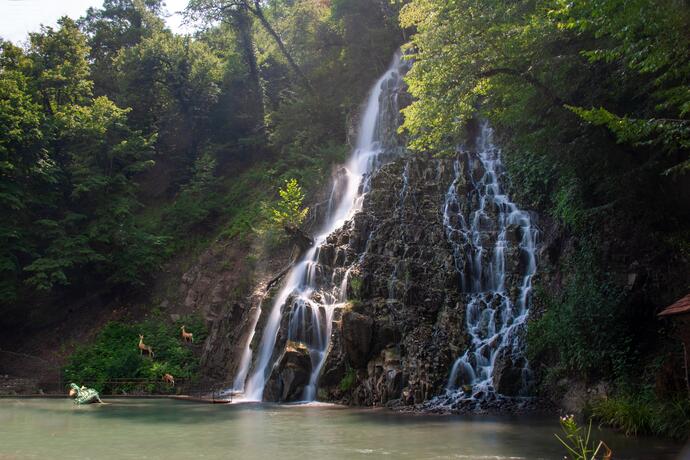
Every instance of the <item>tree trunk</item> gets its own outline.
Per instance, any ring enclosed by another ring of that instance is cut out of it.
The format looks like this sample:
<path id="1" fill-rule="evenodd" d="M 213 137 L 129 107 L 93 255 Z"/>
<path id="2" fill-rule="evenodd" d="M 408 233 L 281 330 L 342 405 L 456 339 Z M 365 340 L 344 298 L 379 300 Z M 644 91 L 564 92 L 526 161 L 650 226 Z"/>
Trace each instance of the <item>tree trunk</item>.
<path id="1" fill-rule="evenodd" d="M 314 240 L 301 229 L 293 225 L 285 223 L 284 225 L 284 229 L 287 234 L 298 247 L 300 250 L 300 255 L 314 245 Z"/>
<path id="2" fill-rule="evenodd" d="M 264 15 L 260 4 L 260 0 L 254 0 L 254 6 L 248 9 L 258 18 L 262 25 L 273 38 L 292 69 L 300 78 L 308 90 L 313 91 L 313 89 L 308 79 L 294 60 L 288 51 L 279 35 L 277 33 L 272 27 Z"/>
<path id="3" fill-rule="evenodd" d="M 232 21 L 237 31 L 245 62 L 247 64 L 252 84 L 251 87 L 256 102 L 258 123 L 257 127 L 263 137 L 265 134 L 265 104 L 257 61 L 254 46 L 251 27 L 251 21 L 248 15 L 246 6 L 242 6 L 232 11 Z"/>

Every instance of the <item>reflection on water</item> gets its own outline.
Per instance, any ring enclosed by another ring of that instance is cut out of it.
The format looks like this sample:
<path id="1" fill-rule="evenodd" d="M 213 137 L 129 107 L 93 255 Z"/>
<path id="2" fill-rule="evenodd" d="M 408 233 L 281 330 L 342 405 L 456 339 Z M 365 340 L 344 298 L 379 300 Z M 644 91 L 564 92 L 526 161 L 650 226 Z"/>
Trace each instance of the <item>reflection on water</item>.
<path id="1" fill-rule="evenodd" d="M 0 400 L 0 458 L 99 459 L 119 458 L 154 459 L 226 458 L 257 459 L 372 459 L 376 458 L 443 459 L 563 459 L 563 454 L 552 434 L 558 431 L 557 418 L 467 416 L 461 417 L 405 415 L 383 410 L 350 409 L 331 405 L 278 405 L 256 404 L 210 405 L 168 400 L 135 400 L 111 399 L 108 405 L 74 406 L 70 400 L 27 399 L 23 400 Z M 679 446 L 652 439 L 633 440 L 608 432 L 598 434 L 616 451 L 616 459 L 674 459 Z"/>

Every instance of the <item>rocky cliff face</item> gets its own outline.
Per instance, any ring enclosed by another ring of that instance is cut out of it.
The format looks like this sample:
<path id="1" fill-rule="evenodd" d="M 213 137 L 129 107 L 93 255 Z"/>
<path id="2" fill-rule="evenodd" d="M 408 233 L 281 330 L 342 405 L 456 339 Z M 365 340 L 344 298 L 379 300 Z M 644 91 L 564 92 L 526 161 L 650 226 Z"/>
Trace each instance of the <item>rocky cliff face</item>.
<path id="1" fill-rule="evenodd" d="M 168 274 L 161 277 L 153 290 L 153 298 L 159 298 L 158 307 L 174 321 L 187 314 L 197 314 L 204 319 L 208 327 L 208 335 L 200 350 L 200 363 L 204 378 L 218 383 L 222 382 L 229 387 L 236 375 L 243 351 L 267 291 L 267 285 L 276 274 L 287 265 L 291 257 L 290 248 L 282 246 L 269 253 L 253 239 L 234 238 L 230 240 L 217 240 L 185 266 L 172 264 Z"/>
<path id="2" fill-rule="evenodd" d="M 465 315 L 468 305 L 476 295 L 466 290 L 460 273 L 468 273 L 472 251 L 448 233 L 447 225 L 454 225 L 443 218 L 449 187 L 459 198 L 452 210 L 455 215 L 468 217 L 478 205 L 475 185 L 484 173 L 482 164 L 470 149 L 455 161 L 434 159 L 424 156 L 405 157 L 385 166 L 373 177 L 371 192 L 366 196 L 362 212 L 328 239 L 327 253 L 347 252 L 350 258 L 360 257 L 350 270 L 348 296 L 351 300 L 333 326 L 332 346 L 319 383 L 321 399 L 342 400 L 359 405 L 400 404 L 417 404 L 443 393 L 454 361 L 468 349 L 469 341 Z M 496 358 L 492 376 L 498 393 L 515 396 L 522 390 L 525 359 L 504 349 Z M 521 229 L 515 224 L 506 227 L 505 266 L 506 295 L 517 298 L 526 263 L 520 252 Z M 484 247 L 481 257 L 488 260 L 497 245 L 499 229 L 494 224 L 500 209 L 489 206 L 478 236 Z M 339 264 L 336 256 L 330 265 Z"/>
<path id="3" fill-rule="evenodd" d="M 340 284 L 344 277 L 349 301 L 334 313 L 330 349 L 319 380 L 319 399 L 342 400 L 359 405 L 385 404 L 391 401 L 420 402 L 434 395 L 444 386 L 452 361 L 461 351 L 466 338 L 463 333 L 464 311 L 458 291 L 459 279 L 454 267 L 453 253 L 444 233 L 442 209 L 445 192 L 452 180 L 452 162 L 419 157 L 407 157 L 384 166 L 371 180 L 371 190 L 364 200 L 362 211 L 329 237 L 319 250 L 320 277 L 327 281 L 336 275 Z M 299 400 L 300 388 L 286 389 L 288 385 L 305 385 L 304 379 L 292 379 L 292 371 L 283 376 L 288 363 L 301 362 L 307 367 L 309 360 L 295 360 L 296 351 L 287 342 L 290 312 L 285 312 L 276 344 L 276 364 L 270 377 L 264 397 L 270 400 L 290 400 L 283 397 L 292 393 Z M 286 302 L 287 308 L 293 308 L 293 302 Z M 310 368 L 299 371 L 309 375 Z"/>
<path id="4" fill-rule="evenodd" d="M 399 405 L 418 404 L 444 393 L 453 363 L 467 349 L 469 341 L 465 317 L 469 296 L 462 288 L 461 269 L 464 255 L 449 239 L 444 220 L 444 201 L 452 183 L 461 199 L 456 212 L 468 216 L 475 205 L 472 183 L 484 173 L 474 155 L 470 152 L 461 154 L 458 160 L 406 155 L 382 167 L 371 179 L 371 190 L 365 197 L 361 212 L 330 236 L 319 250 L 319 270 L 323 278 L 347 286 L 346 303 L 335 311 L 329 350 L 318 381 L 318 399 L 335 400 L 357 405 Z M 275 363 L 264 398 L 275 401 L 298 400 L 311 369 L 309 360 L 302 358 L 299 348 L 288 343 L 289 318 L 293 312 L 286 311 L 276 344 Z M 516 362 L 510 354 L 504 353 L 496 359 L 494 378 L 503 394 L 517 394 L 523 362 Z M 508 227 L 510 244 L 506 251 L 506 291 L 516 294 L 524 264 L 517 248 L 520 237 L 518 228 Z M 497 229 L 487 224 L 480 236 L 487 246 L 497 243 Z M 499 211 L 489 208 L 488 215 Z M 324 324 L 307 326 L 323 328 Z M 288 301 L 286 308 L 295 308 Z"/>
<path id="5" fill-rule="evenodd" d="M 365 199 L 362 212 L 329 238 L 329 245 L 360 255 L 350 274 L 348 296 L 351 300 L 334 326 L 332 345 L 320 382 L 321 397 L 328 399 L 342 399 L 357 405 L 375 405 L 399 402 L 404 404 L 424 401 L 438 393 L 445 385 L 452 362 L 464 347 L 466 340 L 464 332 L 464 307 L 458 291 L 459 279 L 455 269 L 452 250 L 444 231 L 442 208 L 446 191 L 452 180 L 452 161 L 408 156 L 383 167 L 372 179 L 370 192 Z"/>
<path id="6" fill-rule="evenodd" d="M 293 401 L 298 400 L 337 400 L 359 405 L 419 404 L 450 390 L 462 400 L 461 386 L 470 386 L 473 400 L 483 400 L 501 393 L 513 395 L 523 392 L 526 368 L 520 345 L 535 265 L 534 240 L 529 214 L 519 210 L 502 191 L 500 151 L 494 146 L 488 124 L 482 124 L 468 137 L 477 139 L 454 158 L 441 159 L 405 153 L 404 139 L 397 135 L 401 107 L 408 99 L 402 77 L 407 64 L 398 58 L 372 88 L 360 121 L 356 145 L 347 164 L 336 173 L 324 218 L 310 248 L 305 246 L 281 285 L 251 309 L 237 309 L 239 325 L 221 328 L 229 343 L 246 343 L 239 365 L 236 353 L 227 369 L 237 368 L 235 389 L 251 400 Z M 465 360 L 460 375 L 456 371 L 462 356 Z"/>

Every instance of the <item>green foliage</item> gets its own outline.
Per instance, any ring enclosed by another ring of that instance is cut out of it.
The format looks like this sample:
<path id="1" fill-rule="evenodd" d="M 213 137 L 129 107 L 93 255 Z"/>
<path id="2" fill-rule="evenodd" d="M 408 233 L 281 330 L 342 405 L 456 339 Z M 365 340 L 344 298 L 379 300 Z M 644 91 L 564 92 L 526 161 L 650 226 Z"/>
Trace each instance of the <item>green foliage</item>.
<path id="1" fill-rule="evenodd" d="M 558 169 L 555 164 L 543 161 L 542 155 L 528 148 L 517 152 L 508 151 L 505 157 L 507 168 L 510 173 L 513 194 L 518 195 L 526 206 L 533 209 L 546 209 L 551 203 L 549 196 L 558 180 Z"/>
<path id="2" fill-rule="evenodd" d="M 89 49 L 86 42 L 86 38 L 79 30 L 75 22 L 67 17 L 63 17 L 58 20 L 59 29 L 55 30 L 50 27 L 42 27 L 41 33 L 31 33 L 29 46 L 27 52 L 28 61 L 25 70 L 28 74 L 35 89 L 40 95 L 40 100 L 48 112 L 53 112 L 68 104 L 82 104 L 87 102 L 92 93 L 93 84 L 89 77 L 89 67 L 87 59 Z"/>
<path id="3" fill-rule="evenodd" d="M 596 39 L 589 48 L 580 52 L 591 62 L 619 62 L 629 69 L 640 74 L 654 76 L 650 86 L 659 100 L 659 108 L 676 108 L 682 116 L 690 112 L 690 92 L 687 87 L 687 76 L 690 72 L 690 61 L 687 56 L 690 45 L 690 39 L 685 32 L 690 18 L 690 12 L 681 4 L 672 0 L 665 0 L 654 4 L 641 0 L 628 1 L 618 0 L 600 0 L 593 2 L 570 3 L 552 14 L 558 18 L 560 28 L 592 33 Z"/>
<path id="4" fill-rule="evenodd" d="M 188 317 L 173 324 L 154 319 L 146 320 L 140 323 L 130 324 L 119 322 L 110 322 L 101 331 L 93 343 L 79 347 L 70 357 L 64 371 L 65 380 L 93 387 L 101 392 L 105 391 L 115 393 L 132 391 L 138 385 L 134 384 L 111 382 L 117 379 L 146 379 L 158 382 L 165 373 L 171 373 L 176 379 L 195 380 L 198 376 L 199 357 L 195 357 L 190 347 L 180 339 L 180 328 L 183 323 L 188 330 L 194 333 L 195 342 L 203 342 L 206 336 L 205 326 L 199 318 Z M 144 335 L 144 343 L 152 347 L 155 357 L 141 356 L 138 348 L 139 334 Z"/>
<path id="5" fill-rule="evenodd" d="M 117 79 L 112 70 L 113 61 L 121 49 L 129 48 L 136 45 L 145 37 L 150 36 L 153 32 L 162 30 L 165 22 L 158 16 L 161 12 L 162 0 L 105 0 L 101 8 L 89 8 L 84 17 L 77 21 L 80 27 L 88 38 L 88 42 L 90 49 L 89 57 L 92 62 L 92 73 L 96 94 L 112 94 L 117 88 Z"/>
<path id="6" fill-rule="evenodd" d="M 303 206 L 304 194 L 299 184 L 296 179 L 290 179 L 285 181 L 285 186 L 278 191 L 281 198 L 272 210 L 273 221 L 280 226 L 286 226 L 299 227 L 304 220 L 308 212 L 308 208 Z"/>
<path id="7" fill-rule="evenodd" d="M 345 375 L 342 379 L 339 384 L 339 389 L 344 392 L 346 392 L 353 388 L 353 387 L 356 382 L 356 373 L 354 369 L 348 367 L 347 371 Z"/>
<path id="8" fill-rule="evenodd" d="M 127 105 L 133 108 L 137 119 L 143 119 L 150 123 L 155 120 L 161 123 L 174 123 L 173 117 L 181 116 L 185 129 L 193 131 L 199 129 L 201 124 L 208 116 L 219 95 L 219 88 L 222 70 L 220 61 L 205 43 L 186 37 L 175 36 L 167 32 L 158 32 L 144 39 L 134 47 L 122 50 L 119 54 L 115 63 L 118 69 L 118 81 Z"/>
<path id="9" fill-rule="evenodd" d="M 415 63 L 407 79 L 415 101 L 405 111 L 404 128 L 414 136 L 411 145 L 414 149 L 438 152 L 453 148 L 462 134 L 463 122 L 474 116 L 480 102 L 484 113 L 497 120 L 514 124 L 513 112 L 530 122 L 535 108 L 544 114 L 556 114 L 566 106 L 588 122 L 609 127 L 621 143 L 632 145 L 658 145 L 667 155 L 668 171 L 682 172 L 687 169 L 687 152 L 690 139 L 690 92 L 687 85 L 690 72 L 690 39 L 686 32 L 690 23 L 690 13 L 676 0 L 667 0 L 653 5 L 646 1 L 608 0 L 569 3 L 556 0 L 510 4 L 494 1 L 460 0 L 449 2 L 434 0 L 413 0 L 401 12 L 402 25 L 418 29 L 409 47 Z M 641 87 L 651 92 L 645 97 L 636 96 L 637 104 L 630 104 L 628 98 Z"/>
<path id="10" fill-rule="evenodd" d="M 607 398 L 596 400 L 591 407 L 592 415 L 602 423 L 621 430 L 627 435 L 632 436 L 649 434 L 683 440 L 687 439 L 690 434 L 690 400 L 685 396 L 680 396 L 667 401 L 657 399 L 650 390 L 645 390 L 630 394 L 622 394 Z"/>
<path id="11" fill-rule="evenodd" d="M 601 441 L 595 446 L 594 441 L 590 442 L 591 436 L 591 420 L 588 427 L 585 435 L 583 432 L 583 428 L 579 426 L 572 415 L 560 417 L 560 422 L 562 430 L 565 435 L 565 440 L 556 434 L 555 436 L 566 449 L 572 460 L 596 460 L 597 458 L 610 459 L 612 454 L 611 450 Z"/>
<path id="12" fill-rule="evenodd" d="M 395 50 L 401 43 L 402 35 L 396 21 L 398 7 L 385 0 L 356 0 L 325 2 L 300 0 L 293 2 L 269 2 L 270 6 L 264 12 L 274 28 L 286 43 L 291 54 L 308 79 L 311 89 L 293 83 L 294 75 L 274 39 L 262 28 L 257 29 L 255 37 L 257 45 L 263 51 L 256 56 L 264 76 L 270 76 L 262 83 L 268 139 L 271 147 L 282 154 L 279 160 L 288 169 L 298 170 L 287 175 L 298 179 L 307 192 L 329 179 L 328 169 L 332 163 L 340 160 L 347 150 L 346 141 L 352 119 L 371 84 L 386 68 Z"/>
<path id="13" fill-rule="evenodd" d="M 422 151 L 427 150 L 437 153 L 452 151 L 463 134 L 464 122 L 473 116 L 481 98 L 487 104 L 504 100 L 512 102 L 513 95 L 525 92 L 533 97 L 539 92 L 519 77 L 529 63 L 535 64 L 544 44 L 552 41 L 555 27 L 539 17 L 540 10 L 532 12 L 527 3 L 505 8 L 500 2 L 471 0 L 448 2 L 433 0 L 417 0 L 406 4 L 401 11 L 401 22 L 404 27 L 416 27 L 417 32 L 408 47 L 415 62 L 407 77 L 410 91 L 415 98 L 414 102 L 404 110 L 405 118 L 403 128 L 412 134 L 411 148 Z M 538 71 L 543 66 L 555 67 L 546 59 L 532 71 Z M 511 74 L 517 74 L 509 79 L 504 76 Z"/>
<path id="14" fill-rule="evenodd" d="M 607 377 L 623 378 L 627 376 L 628 368 L 635 358 L 630 330 L 631 322 L 622 304 L 622 293 L 607 275 L 599 271 L 592 249 L 588 248 L 575 258 L 564 271 L 571 273 L 559 298 L 549 298 L 543 289 L 537 289 L 535 302 L 545 302 L 546 312 L 538 319 L 530 321 L 527 334 L 527 350 L 529 359 L 557 363 L 569 370 L 587 378 Z"/>
<path id="15" fill-rule="evenodd" d="M 139 219 L 145 228 L 161 229 L 168 237 L 166 249 L 175 253 L 201 247 L 216 238 L 247 238 L 254 236 L 270 239 L 274 236 L 273 227 L 266 224 L 271 221 L 270 210 L 267 206 L 271 186 L 275 182 L 273 173 L 266 164 L 260 163 L 246 170 L 234 177 L 220 177 L 217 173 L 216 161 L 213 155 L 207 154 L 197 161 L 194 175 L 190 182 L 184 186 L 175 200 L 168 204 L 151 210 L 156 212 L 142 214 Z"/>
<path id="16" fill-rule="evenodd" d="M 578 181 L 574 179 L 570 181 L 561 180 L 553 198 L 553 208 L 552 215 L 565 225 L 572 229 L 581 230 L 585 229 L 585 221 L 586 215 L 582 195 Z"/>
<path id="17" fill-rule="evenodd" d="M 358 276 L 352 276 L 349 280 L 349 284 L 351 291 L 353 295 L 353 300 L 360 300 L 362 297 L 362 289 L 363 283 L 362 279 Z"/>
<path id="18" fill-rule="evenodd" d="M 652 147 L 658 148 L 669 154 L 676 154 L 690 149 L 690 120 L 647 119 L 633 119 L 626 117 L 620 117 L 603 108 L 593 109 L 585 109 L 577 107 L 568 107 L 575 113 L 584 120 L 596 126 L 605 126 L 615 135 L 618 142 L 635 146 Z M 662 174 L 684 174 L 690 170 L 690 160 L 685 160 L 665 170 Z"/>
<path id="19" fill-rule="evenodd" d="M 183 186 L 178 196 L 169 208 L 164 211 L 163 219 L 166 225 L 166 231 L 173 235 L 184 237 L 211 219 L 221 206 L 220 181 L 216 174 L 216 160 L 212 155 L 205 153 L 197 159 L 194 165 L 192 178 L 187 184 Z"/>
<path id="20" fill-rule="evenodd" d="M 6 273 L 2 288 L 8 295 L 1 300 L 9 303 L 21 293 L 26 295 L 30 289 L 49 293 L 62 286 L 70 285 L 75 277 L 84 270 L 90 271 L 90 277 L 113 284 L 140 284 L 159 263 L 160 257 L 157 251 L 163 239 L 136 226 L 134 216 L 139 207 L 133 178 L 152 166 L 152 140 L 128 127 L 128 109 L 122 109 L 105 96 L 92 98 L 86 39 L 69 18 L 59 20 L 60 29 L 44 28 L 41 33 L 30 34 L 30 43 L 25 54 L 7 43 L 2 46 L 2 57 L 0 119 L 8 130 L 1 147 L 2 169 L 0 203 L 7 218 L 0 233 L 3 243 L 1 269 Z"/>

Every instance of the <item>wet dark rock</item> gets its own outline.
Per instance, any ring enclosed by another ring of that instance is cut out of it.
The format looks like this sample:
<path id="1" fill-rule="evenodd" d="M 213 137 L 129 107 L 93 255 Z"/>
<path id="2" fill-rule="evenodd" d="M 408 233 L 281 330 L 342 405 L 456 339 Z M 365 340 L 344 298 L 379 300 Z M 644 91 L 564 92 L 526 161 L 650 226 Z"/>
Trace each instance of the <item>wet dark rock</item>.
<path id="1" fill-rule="evenodd" d="M 522 383 L 522 374 L 525 363 L 524 358 L 515 359 L 509 355 L 508 350 L 504 349 L 496 358 L 494 365 L 493 380 L 496 387 L 496 391 L 501 394 L 507 396 L 518 396 L 523 392 Z"/>
<path id="2" fill-rule="evenodd" d="M 453 173 L 452 161 L 432 159 L 421 155 L 402 158 L 382 167 L 371 179 L 371 190 L 364 200 L 362 211 L 349 223 L 329 237 L 329 244 L 346 244 L 342 249 L 357 256 L 350 273 L 349 299 L 355 299 L 348 310 L 344 312 L 341 326 L 333 328 L 331 349 L 323 368 L 319 385 L 323 396 L 359 405 L 405 404 L 423 401 L 443 391 L 449 370 L 455 357 L 463 350 L 467 339 L 464 330 L 464 307 L 459 290 L 459 278 L 455 269 L 452 250 L 446 238 L 441 207 Z M 343 391 L 341 383 L 349 371 L 354 377 L 351 387 Z M 403 169 L 408 175 L 407 187 L 403 183 Z M 334 259 L 332 270 L 340 265 L 341 260 Z M 355 278 L 359 286 L 356 290 L 351 285 Z"/>
<path id="3" fill-rule="evenodd" d="M 401 338 L 400 332 L 397 328 L 394 323 L 384 323 L 382 324 L 377 324 L 372 349 L 372 353 L 377 353 L 386 348 L 399 342 Z"/>
<path id="4" fill-rule="evenodd" d="M 277 364 L 273 369 L 272 374 L 264 390 L 264 399 L 268 401 L 281 402 L 297 401 L 302 399 L 302 395 L 305 387 L 308 384 L 312 369 L 311 359 L 307 348 L 304 344 L 293 342 L 288 342 L 281 358 Z"/>
<path id="5" fill-rule="evenodd" d="M 313 238 L 300 228 L 294 225 L 289 224 L 285 224 L 284 229 L 286 233 L 291 239 L 298 248 L 303 252 L 307 250 L 315 244 Z"/>
<path id="6" fill-rule="evenodd" d="M 374 321 L 371 317 L 351 311 L 346 311 L 342 316 L 342 323 L 341 323 L 343 342 L 343 350 L 350 365 L 355 368 L 362 368 L 366 366 L 370 351 L 373 333 L 373 325 Z"/>

